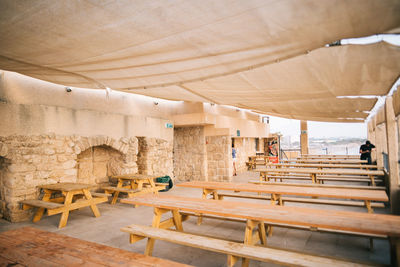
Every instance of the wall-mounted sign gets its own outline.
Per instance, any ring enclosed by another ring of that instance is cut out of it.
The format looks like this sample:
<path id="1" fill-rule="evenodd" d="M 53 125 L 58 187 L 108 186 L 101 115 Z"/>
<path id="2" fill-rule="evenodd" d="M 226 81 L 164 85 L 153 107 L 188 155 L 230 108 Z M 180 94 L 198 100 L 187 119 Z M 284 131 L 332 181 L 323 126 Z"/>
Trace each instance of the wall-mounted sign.
<path id="1" fill-rule="evenodd" d="M 307 130 L 303 130 L 302 129 L 301 134 L 307 134 Z"/>
<path id="2" fill-rule="evenodd" d="M 237 136 L 240 137 L 240 130 L 237 130 Z"/>
<path id="3" fill-rule="evenodd" d="M 173 124 L 171 123 L 166 123 L 165 126 L 167 128 L 173 128 Z"/>

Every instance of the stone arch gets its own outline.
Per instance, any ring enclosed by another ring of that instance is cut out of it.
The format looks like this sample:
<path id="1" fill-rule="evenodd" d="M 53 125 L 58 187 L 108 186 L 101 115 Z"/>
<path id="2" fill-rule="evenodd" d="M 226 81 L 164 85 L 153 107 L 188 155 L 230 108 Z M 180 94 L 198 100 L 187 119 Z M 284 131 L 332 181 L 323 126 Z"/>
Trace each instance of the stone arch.
<path id="1" fill-rule="evenodd" d="M 78 167 L 77 176 L 77 182 L 81 183 L 98 184 L 103 184 L 108 183 L 109 177 L 113 175 L 121 174 L 123 171 L 125 166 L 124 155 L 119 151 L 109 146 L 105 145 L 101 145 L 99 146 L 92 146 L 78 154 L 77 159 L 77 169 Z"/>
<path id="2" fill-rule="evenodd" d="M 79 154 L 83 151 L 89 149 L 90 147 L 106 145 L 118 151 L 123 154 L 127 154 L 130 145 L 129 144 L 129 139 L 125 138 L 121 138 L 120 140 L 117 140 L 113 138 L 105 136 L 95 136 L 91 137 L 81 137 L 76 140 L 75 145 L 75 154 Z"/>
<path id="3" fill-rule="evenodd" d="M 108 177 L 112 175 L 137 172 L 137 163 L 138 141 L 136 137 L 116 139 L 105 136 L 96 136 L 92 137 L 79 137 L 74 139 L 74 151 L 77 155 L 77 168 L 78 170 L 77 181 L 80 182 L 95 184 L 102 184 L 108 182 Z"/>

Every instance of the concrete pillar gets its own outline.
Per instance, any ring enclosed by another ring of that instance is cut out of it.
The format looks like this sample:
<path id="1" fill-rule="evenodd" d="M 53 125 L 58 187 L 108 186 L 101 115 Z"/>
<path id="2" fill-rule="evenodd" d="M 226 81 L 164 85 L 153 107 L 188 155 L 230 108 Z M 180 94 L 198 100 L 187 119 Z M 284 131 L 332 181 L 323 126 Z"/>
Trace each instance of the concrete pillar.
<path id="1" fill-rule="evenodd" d="M 376 132 L 375 117 L 373 117 L 368 123 L 368 133 L 367 138 L 371 143 L 376 145 L 377 144 L 376 139 Z M 376 151 L 376 149 L 373 149 L 371 152 L 371 158 L 372 162 L 376 162 L 377 158 Z"/>
<path id="2" fill-rule="evenodd" d="M 301 153 L 302 155 L 307 154 L 309 154 L 308 145 L 308 140 L 307 121 L 300 121 L 300 127 L 301 133 L 300 137 Z"/>
<path id="3" fill-rule="evenodd" d="M 385 109 L 386 123 L 387 147 L 389 162 L 389 183 L 390 201 L 392 214 L 400 215 L 400 200 L 399 177 L 399 166 L 398 159 L 399 161 L 398 151 L 399 147 L 398 142 L 398 134 L 395 115 L 393 105 L 393 101 L 392 97 L 386 97 Z"/>
<path id="4" fill-rule="evenodd" d="M 379 124 L 378 126 L 377 124 L 375 129 L 376 135 L 376 140 L 375 138 L 376 143 L 374 144 L 376 147 L 376 157 L 377 165 L 378 167 L 382 167 L 384 166 L 383 159 L 383 150 L 384 152 L 383 146 L 385 146 L 387 145 L 383 143 L 384 138 L 381 136 L 385 134 L 385 129 L 381 129 L 383 128 L 382 125 L 384 124 Z"/>

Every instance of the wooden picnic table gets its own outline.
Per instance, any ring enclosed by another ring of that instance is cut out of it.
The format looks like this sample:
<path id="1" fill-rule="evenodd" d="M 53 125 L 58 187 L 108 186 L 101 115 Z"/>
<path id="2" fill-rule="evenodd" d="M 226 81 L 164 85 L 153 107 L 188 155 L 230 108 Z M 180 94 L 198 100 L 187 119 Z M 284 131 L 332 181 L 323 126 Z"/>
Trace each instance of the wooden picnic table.
<path id="1" fill-rule="evenodd" d="M 359 159 L 360 157 L 360 155 L 318 155 L 304 154 L 298 157 L 299 158 L 306 158 L 310 159 L 314 158 L 321 159 L 319 158 L 336 159 Z"/>
<path id="2" fill-rule="evenodd" d="M 271 204 L 274 205 L 276 204 L 283 205 L 282 198 L 283 195 L 290 195 L 310 197 L 317 197 L 352 200 L 359 200 L 364 201 L 365 206 L 370 213 L 372 213 L 371 201 L 377 201 L 388 202 L 388 196 L 384 190 L 351 189 L 343 188 L 299 187 L 301 186 L 273 185 L 268 185 L 244 183 L 214 182 L 192 181 L 190 182 L 186 182 L 176 185 L 181 187 L 198 188 L 202 189 L 203 191 L 202 195 L 205 200 L 209 194 L 213 195 L 214 199 L 218 199 L 218 190 L 224 190 L 238 192 L 254 192 L 258 193 L 271 194 Z"/>
<path id="3" fill-rule="evenodd" d="M 333 164 L 366 164 L 368 163 L 367 160 L 353 159 L 324 159 L 320 158 L 322 159 L 295 159 L 285 160 L 281 160 L 281 163 L 317 163 L 322 164 L 320 163 Z"/>
<path id="4" fill-rule="evenodd" d="M 114 195 L 111 201 L 111 204 L 116 204 L 120 192 L 127 193 L 129 198 L 135 195 L 147 193 L 152 193 L 157 194 L 159 190 L 165 189 L 165 185 L 157 185 L 154 181 L 155 178 L 160 177 L 155 175 L 135 174 L 125 174 L 121 175 L 117 175 L 110 177 L 119 180 L 116 186 L 106 186 L 102 187 L 106 193 L 110 193 Z"/>
<path id="5" fill-rule="evenodd" d="M 21 228 L 0 233 L 0 266 L 116 266 L 130 266 L 134 267 L 155 266 L 164 267 L 177 266 L 189 266 L 180 263 L 144 255 L 128 251 L 63 235 L 30 227 Z"/>
<path id="6" fill-rule="evenodd" d="M 296 168 L 305 168 L 303 167 L 310 168 L 316 168 L 320 169 L 327 168 L 340 168 L 344 169 L 348 168 L 353 169 L 368 169 L 366 170 L 374 169 L 383 170 L 383 167 L 378 167 L 377 165 L 359 164 L 328 164 L 308 163 L 268 163 L 267 162 L 266 167 L 274 167 L 281 168 L 279 167 Z"/>
<path id="7" fill-rule="evenodd" d="M 79 209 L 85 207 L 90 207 L 95 217 L 99 217 L 100 213 L 96 205 L 97 204 L 107 201 L 107 197 L 93 197 L 89 190 L 95 186 L 93 185 L 77 183 L 58 183 L 38 186 L 44 193 L 44 194 L 41 200 L 25 200 L 20 202 L 23 204 L 23 209 L 29 209 L 34 207 L 38 208 L 33 218 L 33 222 L 40 221 L 46 208 L 48 215 L 52 215 L 62 213 L 59 224 L 59 228 L 65 227 L 67 223 L 68 217 L 71 210 Z"/>
<path id="8" fill-rule="evenodd" d="M 319 175 L 355 175 L 368 176 L 371 181 L 371 185 L 375 186 L 375 176 L 383 176 L 385 173 L 381 170 L 370 170 L 348 169 L 326 169 L 304 168 L 265 168 L 261 169 L 254 170 L 260 173 L 260 181 L 268 179 L 267 174 L 287 174 L 291 173 L 300 174 L 306 174 L 310 175 L 310 177 L 313 183 L 319 183 L 318 178 Z"/>
<path id="9" fill-rule="evenodd" d="M 178 231 L 184 232 L 182 224 L 183 217 L 182 213 L 202 214 L 220 217 L 228 219 L 233 218 L 242 219 L 247 221 L 244 240 L 244 244 L 254 244 L 260 240 L 263 245 L 266 245 L 267 239 L 265 225 L 288 225 L 306 227 L 314 230 L 323 229 L 329 229 L 335 231 L 344 231 L 368 235 L 383 235 L 391 237 L 391 243 L 399 246 L 398 238 L 400 237 L 400 216 L 344 211 L 328 210 L 263 204 L 243 202 L 217 201 L 208 199 L 194 198 L 167 195 L 163 196 L 147 195 L 126 199 L 120 201 L 124 203 L 154 207 L 153 227 L 167 229 L 174 226 L 174 222 L 178 222 L 176 226 Z M 146 254 L 151 255 L 154 245 L 154 239 L 149 238 L 146 248 Z M 161 215 L 168 212 L 172 212 L 172 217 L 166 220 L 161 222 Z M 131 243 L 141 240 L 146 237 L 131 235 Z M 253 236 L 252 231 L 257 225 L 258 233 Z M 400 251 L 397 246 L 397 254 Z"/>

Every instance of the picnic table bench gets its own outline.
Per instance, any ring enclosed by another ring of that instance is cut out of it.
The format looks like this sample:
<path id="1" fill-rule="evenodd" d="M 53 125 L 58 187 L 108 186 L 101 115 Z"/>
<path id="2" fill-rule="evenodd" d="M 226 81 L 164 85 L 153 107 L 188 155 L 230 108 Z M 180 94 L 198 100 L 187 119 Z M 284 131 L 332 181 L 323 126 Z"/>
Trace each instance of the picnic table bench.
<path id="1" fill-rule="evenodd" d="M 257 165 L 258 164 L 263 165 L 267 164 L 268 160 L 268 156 L 262 155 L 259 155 L 255 156 L 249 156 L 248 158 L 248 162 L 247 160 L 246 165 L 248 169 L 248 170 L 255 169 Z M 260 162 L 261 160 L 261 164 Z"/>
<path id="2" fill-rule="evenodd" d="M 385 168 L 381 167 L 376 166 L 378 165 L 358 164 L 328 164 L 308 163 L 268 163 L 267 162 L 266 167 L 272 167 L 279 168 L 283 167 L 288 168 L 305 168 L 303 167 L 310 168 L 315 168 L 319 169 L 330 168 L 340 168 L 344 169 L 348 168 L 355 169 L 365 169 L 369 170 L 373 169 L 382 170 Z"/>
<path id="3" fill-rule="evenodd" d="M 386 173 L 381 170 L 369 170 L 347 169 L 326 169 L 304 168 L 264 168 L 256 170 L 256 171 L 260 172 L 260 180 L 266 180 L 268 174 L 287 174 L 291 173 L 300 174 L 304 174 L 309 175 L 313 183 L 319 183 L 318 177 L 321 175 L 327 175 L 344 176 L 348 175 L 355 176 L 352 178 L 360 178 L 358 176 L 362 176 L 369 177 L 370 181 L 371 181 L 371 185 L 375 186 L 375 176 L 382 176 Z M 331 177 L 334 178 L 336 177 Z"/>
<path id="4" fill-rule="evenodd" d="M 318 197 L 339 199 L 352 200 L 358 200 L 358 203 L 353 201 L 348 203 L 348 205 L 365 206 L 371 214 L 373 211 L 371 201 L 387 202 L 388 198 L 386 192 L 382 190 L 351 189 L 347 188 L 335 188 L 313 187 L 304 187 L 280 185 L 268 185 L 244 183 L 212 182 L 193 181 L 191 182 L 186 182 L 176 185 L 183 187 L 197 188 L 202 189 L 202 196 L 205 200 L 209 194 L 212 194 L 214 199 L 220 199 L 224 196 L 235 197 L 242 197 L 262 199 L 269 199 L 274 206 L 276 204 L 283 205 L 285 201 L 322 204 L 341 205 L 346 205 L 344 201 L 320 199 L 306 199 L 303 197 Z M 239 192 L 248 192 L 270 194 L 269 198 L 247 195 L 235 195 L 223 193 L 219 193 L 219 190 Z M 304 198 L 283 198 L 282 195 L 300 196 Z M 375 205 L 380 207 L 383 205 Z"/>
<path id="5" fill-rule="evenodd" d="M 42 185 L 38 187 L 44 192 L 41 200 L 36 200 L 36 199 L 20 201 L 24 210 L 34 208 L 38 208 L 33 218 L 33 222 L 40 221 L 46 209 L 48 216 L 61 213 L 61 216 L 58 228 L 65 227 L 71 210 L 79 209 L 85 207 L 90 207 L 95 217 L 99 217 L 100 213 L 96 205 L 108 201 L 107 197 L 103 196 L 99 197 L 93 197 L 89 189 L 94 187 L 94 185 L 75 183 L 58 183 L 56 184 Z"/>
<path id="6" fill-rule="evenodd" d="M 301 157 L 297 157 L 300 158 L 320 158 L 337 159 L 358 159 L 361 157 L 358 155 L 328 155 L 306 154 L 302 154 Z"/>
<path id="7" fill-rule="evenodd" d="M 99 266 L 131 266 L 135 267 L 152 266 L 166 267 L 175 266 L 189 266 L 180 263 L 144 255 L 75 238 L 30 227 L 21 228 L 0 233 L 0 266 Z"/>
<path id="8" fill-rule="evenodd" d="M 392 245 L 399 246 L 398 238 L 400 237 L 400 216 L 341 211 L 270 205 L 254 203 L 223 201 L 218 201 L 207 199 L 170 196 L 143 195 L 128 199 L 120 200 L 124 203 L 154 207 L 154 214 L 152 228 L 143 227 L 132 225 L 120 229 L 130 234 L 130 242 L 133 243 L 148 237 L 145 254 L 151 256 L 154 246 L 155 239 L 159 239 L 191 246 L 198 247 L 200 242 L 203 244 L 201 248 L 224 253 L 228 255 L 228 266 L 232 266 L 240 256 L 244 259 L 243 265 L 248 266 L 248 259 L 254 259 L 273 262 L 280 257 L 278 263 L 288 265 L 292 264 L 300 254 L 289 255 L 283 250 L 278 249 L 274 250 L 261 250 L 249 255 L 259 240 L 263 246 L 267 246 L 267 234 L 265 225 L 273 225 L 277 224 L 294 225 L 305 227 L 315 230 L 319 228 L 343 231 L 348 231 L 368 235 L 386 235 L 391 237 Z M 243 242 L 239 247 L 235 244 L 221 243 L 219 251 L 215 249 L 219 239 L 209 237 L 205 240 L 197 239 L 197 236 L 189 235 L 182 235 L 177 232 L 166 231 L 158 231 L 157 228 L 168 229 L 174 226 L 178 232 L 184 231 L 182 223 L 188 212 L 195 214 L 204 214 L 217 217 L 242 219 L 246 221 L 246 225 Z M 303 265 L 312 266 L 312 260 L 319 261 L 321 257 L 314 258 L 306 253 Z M 170 212 L 172 213 L 172 217 L 161 222 L 161 215 Z M 344 266 L 344 261 L 333 262 L 332 265 Z M 244 254 L 233 253 L 236 247 Z M 396 253 L 395 247 L 391 253 Z M 253 235 L 253 230 L 257 231 Z"/>
<path id="9" fill-rule="evenodd" d="M 132 197 L 139 194 L 153 193 L 156 194 L 161 190 L 165 189 L 168 184 L 156 183 L 153 180 L 159 176 L 150 175 L 138 174 L 125 174 L 121 175 L 117 175 L 110 177 L 118 181 L 116 186 L 103 186 L 102 188 L 106 193 L 114 195 L 111 201 L 111 204 L 116 204 L 119 194 L 120 193 L 124 193 L 128 194 L 128 197 Z"/>
<path id="10" fill-rule="evenodd" d="M 318 159 L 309 159 L 305 158 L 307 159 L 295 159 L 285 160 L 281 160 L 281 163 L 315 163 L 338 164 L 366 164 L 368 163 L 367 160 L 353 159 L 322 159 L 324 158 Z"/>

